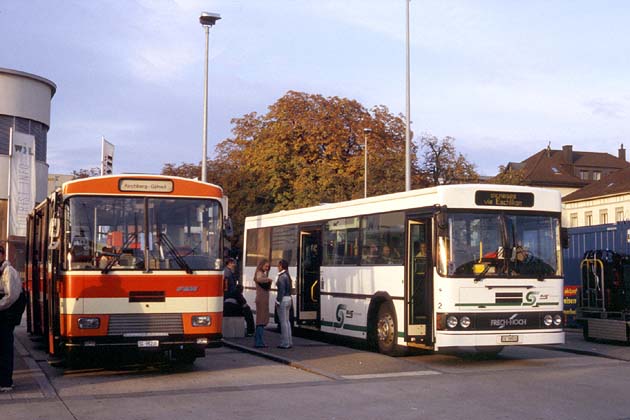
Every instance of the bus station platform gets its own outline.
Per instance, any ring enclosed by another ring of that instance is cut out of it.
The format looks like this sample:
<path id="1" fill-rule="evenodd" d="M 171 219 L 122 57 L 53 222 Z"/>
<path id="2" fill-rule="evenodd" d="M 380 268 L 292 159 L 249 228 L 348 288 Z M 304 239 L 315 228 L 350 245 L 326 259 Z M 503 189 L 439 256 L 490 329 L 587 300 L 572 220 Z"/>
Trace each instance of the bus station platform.
<path id="1" fill-rule="evenodd" d="M 348 380 L 380 377 L 424 376 L 438 373 L 416 357 L 413 362 L 404 357 L 389 357 L 368 350 L 364 345 L 346 342 L 344 338 L 326 336 L 319 333 L 302 333 L 293 336 L 293 346 L 290 350 L 277 348 L 280 342 L 280 335 L 273 324 L 265 329 L 264 338 L 267 348 L 254 348 L 254 337 L 228 338 L 223 339 L 225 346 L 272 360 L 334 380 Z M 34 402 L 39 401 L 52 403 L 58 399 L 55 389 L 41 367 L 42 363 L 48 363 L 48 356 L 43 349 L 42 343 L 32 339 L 23 324 L 15 329 L 15 354 L 14 389 L 10 392 L 0 394 L 0 405 L 14 403 Z M 548 346 L 539 346 L 540 348 L 626 361 L 630 361 L 630 346 L 619 343 L 596 341 L 588 342 L 583 339 L 581 330 L 569 329 L 566 333 L 566 343 L 562 345 Z"/>

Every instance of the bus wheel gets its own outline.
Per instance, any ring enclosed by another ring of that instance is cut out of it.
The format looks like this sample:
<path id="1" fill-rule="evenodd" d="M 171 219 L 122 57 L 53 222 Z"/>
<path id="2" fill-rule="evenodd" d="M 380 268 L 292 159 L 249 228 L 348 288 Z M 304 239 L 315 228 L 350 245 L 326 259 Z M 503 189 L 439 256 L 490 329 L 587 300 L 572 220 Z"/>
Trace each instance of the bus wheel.
<path id="1" fill-rule="evenodd" d="M 395 319 L 395 312 L 391 302 L 386 302 L 380 305 L 375 326 L 375 333 L 374 335 L 376 339 L 377 348 L 380 353 L 388 355 L 394 355 L 396 350 L 397 330 Z"/>

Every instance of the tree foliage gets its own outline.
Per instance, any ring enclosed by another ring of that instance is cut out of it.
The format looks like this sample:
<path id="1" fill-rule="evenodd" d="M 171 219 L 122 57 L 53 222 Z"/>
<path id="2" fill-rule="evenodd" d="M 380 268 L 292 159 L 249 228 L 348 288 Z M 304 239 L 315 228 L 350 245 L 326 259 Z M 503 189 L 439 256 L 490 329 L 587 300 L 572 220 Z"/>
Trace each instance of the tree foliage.
<path id="1" fill-rule="evenodd" d="M 73 179 L 79 179 L 98 176 L 100 175 L 100 169 L 95 167 L 87 169 L 83 168 L 82 168 L 78 170 L 73 170 L 72 173 Z"/>
<path id="2" fill-rule="evenodd" d="M 493 178 L 490 182 L 497 184 L 518 185 L 526 185 L 525 175 L 525 171 L 522 169 L 517 169 L 509 168 L 502 164 L 499 168 L 499 174 Z"/>
<path id="3" fill-rule="evenodd" d="M 452 137 L 448 136 L 440 140 L 436 136 L 426 135 L 421 138 L 421 169 L 428 186 L 474 182 L 478 182 L 480 175 L 476 172 L 475 165 L 467 160 L 461 153 L 457 153 L 454 144 L 456 140 Z"/>
<path id="4" fill-rule="evenodd" d="M 217 145 L 215 158 L 208 162 L 208 180 L 223 187 L 230 200 L 230 212 L 234 222 L 236 233 L 240 235 L 244 218 L 251 215 L 315 205 L 326 202 L 335 202 L 363 197 L 364 155 L 365 127 L 372 130 L 367 134 L 368 150 L 368 196 L 404 190 L 404 125 L 403 117 L 392 115 L 385 106 L 378 106 L 368 110 L 355 100 L 290 91 L 270 106 L 266 114 L 250 113 L 232 120 L 232 136 Z M 168 164 L 163 167 L 163 174 L 186 176 L 199 173 L 198 165 L 184 164 L 179 166 Z M 415 163 L 412 167 L 415 183 L 419 183 L 420 172 Z M 417 162 L 413 147 L 412 162 Z"/>

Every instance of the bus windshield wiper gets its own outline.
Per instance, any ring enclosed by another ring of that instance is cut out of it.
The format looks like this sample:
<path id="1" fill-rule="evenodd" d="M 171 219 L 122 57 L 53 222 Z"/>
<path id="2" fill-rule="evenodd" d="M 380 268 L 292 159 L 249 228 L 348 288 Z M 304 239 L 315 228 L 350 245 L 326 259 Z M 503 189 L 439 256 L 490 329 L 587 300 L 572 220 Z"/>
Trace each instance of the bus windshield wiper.
<path id="1" fill-rule="evenodd" d="M 185 270 L 188 274 L 192 274 L 194 272 L 185 260 L 179 253 L 173 245 L 168 236 L 164 233 L 159 232 L 158 237 L 160 244 L 164 244 L 179 266 Z"/>
<path id="2" fill-rule="evenodd" d="M 137 234 L 135 232 L 130 234 L 128 239 L 127 240 L 123 245 L 120 253 L 115 254 L 114 258 L 112 258 L 102 270 L 102 274 L 107 274 L 112 268 L 116 263 L 118 263 L 121 257 L 124 253 L 124 250 L 130 245 L 132 241 L 136 238 Z"/>
<path id="3" fill-rule="evenodd" d="M 478 274 L 474 277 L 474 281 L 475 283 L 483 279 L 488 272 L 490 268 L 490 266 L 488 263 L 484 268 L 482 272 Z"/>

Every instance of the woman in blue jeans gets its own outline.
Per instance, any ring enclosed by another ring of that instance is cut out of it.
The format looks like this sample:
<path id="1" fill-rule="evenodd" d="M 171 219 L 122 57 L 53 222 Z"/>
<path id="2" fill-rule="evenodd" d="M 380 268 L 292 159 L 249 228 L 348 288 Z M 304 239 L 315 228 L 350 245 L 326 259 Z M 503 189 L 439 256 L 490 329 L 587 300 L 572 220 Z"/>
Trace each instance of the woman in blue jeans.
<path id="1" fill-rule="evenodd" d="M 290 320 L 290 310 L 292 302 L 291 293 L 292 282 L 288 270 L 288 262 L 282 258 L 278 263 L 278 272 L 279 272 L 276 283 L 277 288 L 276 307 L 280 323 L 281 331 L 281 342 L 278 348 L 287 349 L 292 348 L 292 338 Z"/>

